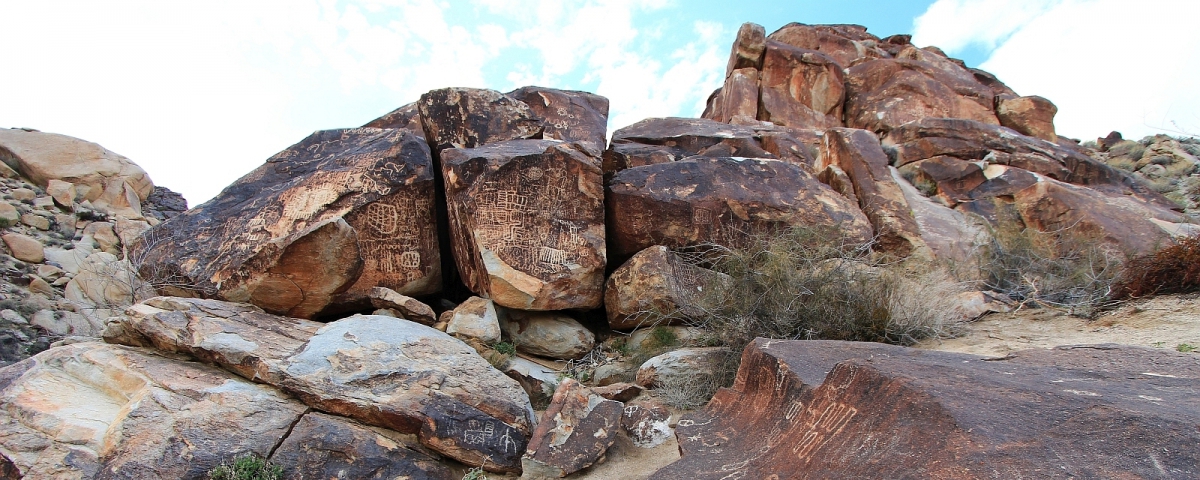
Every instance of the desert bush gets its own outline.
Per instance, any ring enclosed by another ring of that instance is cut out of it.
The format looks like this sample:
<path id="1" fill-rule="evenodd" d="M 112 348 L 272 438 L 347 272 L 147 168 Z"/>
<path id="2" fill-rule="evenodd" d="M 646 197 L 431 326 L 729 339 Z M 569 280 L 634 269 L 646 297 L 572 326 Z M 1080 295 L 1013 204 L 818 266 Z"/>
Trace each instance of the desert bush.
<path id="1" fill-rule="evenodd" d="M 1142 158 L 1146 150 L 1146 146 L 1139 142 L 1129 141 L 1122 141 L 1109 149 L 1110 154 L 1110 158 L 1123 157 L 1130 159 L 1136 162 Z"/>
<path id="2" fill-rule="evenodd" d="M 1200 235 L 1185 238 L 1154 253 L 1133 258 L 1127 263 L 1117 284 L 1115 296 L 1119 298 L 1133 298 L 1156 294 L 1200 292 Z"/>
<path id="3" fill-rule="evenodd" d="M 210 480 L 279 480 L 282 476 L 282 468 L 265 459 L 253 454 L 238 455 L 232 462 L 224 462 L 209 472 Z"/>
<path id="4" fill-rule="evenodd" d="M 1024 306 L 1047 306 L 1065 309 L 1071 315 L 1090 318 L 1115 305 L 1113 290 L 1121 270 L 1124 256 L 1107 245 L 1098 237 L 1069 229 L 1053 232 L 1041 232 L 1031 228 L 1002 228 L 993 230 L 991 241 L 980 250 L 981 259 L 978 263 L 985 288 L 1004 294 Z"/>
<path id="5" fill-rule="evenodd" d="M 663 402 L 672 407 L 682 410 L 690 410 L 705 405 L 721 387 L 732 383 L 733 372 L 737 370 L 723 368 L 715 375 L 701 375 L 703 374 L 670 376 L 663 379 L 655 390 Z"/>

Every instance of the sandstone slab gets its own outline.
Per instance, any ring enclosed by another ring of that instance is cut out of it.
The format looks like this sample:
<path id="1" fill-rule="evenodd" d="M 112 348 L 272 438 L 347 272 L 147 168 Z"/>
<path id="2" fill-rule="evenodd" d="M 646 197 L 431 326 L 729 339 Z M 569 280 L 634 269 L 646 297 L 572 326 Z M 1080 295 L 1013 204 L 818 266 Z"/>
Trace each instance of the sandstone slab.
<path id="1" fill-rule="evenodd" d="M 563 90 L 532 86 L 526 86 L 505 94 L 526 104 L 543 124 L 542 138 L 559 140 L 569 142 L 579 142 L 592 148 L 597 152 L 601 151 L 607 143 L 607 126 L 609 107 L 609 102 L 607 98 L 587 92 Z"/>
<path id="2" fill-rule="evenodd" d="M 845 90 L 842 68 L 833 58 L 815 50 L 807 50 L 768 40 L 762 70 L 761 107 L 756 118 L 782 125 L 796 127 L 823 128 L 842 126 L 843 105 Z"/>
<path id="3" fill-rule="evenodd" d="M 404 130 L 366 128 L 320 131 L 268 159 L 266 163 L 230 185 L 214 199 L 162 223 L 141 235 L 132 255 L 144 259 L 140 270 L 143 277 L 160 286 L 160 293 L 204 297 L 256 304 L 271 312 L 309 318 L 329 306 L 340 293 L 365 299 L 373 287 L 385 287 L 405 295 L 429 294 L 441 289 L 440 256 L 434 218 L 434 180 L 430 155 L 426 142 Z"/>
<path id="4" fill-rule="evenodd" d="M 1195 355 L 1116 345 L 1062 347 L 1052 350 L 1027 350 L 997 360 L 963 354 L 915 350 L 880 344 L 824 341 L 785 341 L 758 339 L 747 347 L 733 388 L 721 390 L 704 410 L 684 415 L 676 429 L 683 458 L 654 474 L 653 479 L 788 478 L 1026 478 L 1191 477 L 1198 474 L 1200 433 L 1195 428 L 1198 412 L 1193 408 L 1200 362 Z"/>
<path id="5" fill-rule="evenodd" d="M 543 123 L 525 103 L 493 90 L 455 87 L 433 90 L 422 95 L 417 103 L 417 107 L 426 138 L 435 153 L 448 148 L 473 148 L 487 144 L 516 139 L 542 139 Z"/>
<path id="6" fill-rule="evenodd" d="M 44 245 L 34 238 L 18 233 L 7 233 L 2 236 L 3 241 L 14 258 L 29 263 L 42 263 L 45 259 Z"/>
<path id="7" fill-rule="evenodd" d="M 216 368 L 165 358 L 147 350 L 90 342 L 54 348 L 0 370 L 0 398 L 5 407 L 0 412 L 0 462 L 9 464 L 9 478 L 156 478 L 204 479 L 210 470 L 235 452 L 252 452 L 265 457 L 306 408 L 275 388 L 237 379 Z"/>
<path id="8" fill-rule="evenodd" d="M 50 180 L 58 180 L 87 188 L 87 192 L 82 198 L 98 208 L 112 214 L 132 217 L 141 217 L 140 203 L 154 190 L 154 185 L 144 170 L 127 158 L 94 143 L 63 135 L 17 129 L 0 129 L 0 160 L 40 187 L 48 188 Z"/>
<path id="9" fill-rule="evenodd" d="M 278 386 L 313 408 L 404 433 L 418 434 L 421 444 L 464 463 L 497 471 L 518 471 L 524 446 L 534 420 L 528 398 L 517 383 L 496 370 L 467 345 L 442 332 L 417 323 L 385 316 L 356 316 L 326 324 L 267 314 L 252 306 L 218 301 L 159 297 L 133 307 L 104 333 L 107 341 L 154 346 L 162 351 L 186 354 L 222 366 L 246 378 Z"/>
<path id="10" fill-rule="evenodd" d="M 391 309 L 399 313 L 401 318 L 427 325 L 433 325 L 438 320 L 432 308 L 422 302 L 384 287 L 376 287 L 370 290 L 369 296 L 372 306 L 378 309 Z"/>
<path id="11" fill-rule="evenodd" d="M 727 278 L 721 274 L 692 265 L 661 245 L 648 248 L 637 253 L 612 273 L 606 283 L 605 296 L 605 307 L 610 327 L 623 330 L 646 326 L 682 324 L 692 320 L 697 320 L 702 313 L 697 306 L 697 301 L 709 285 Z"/>
<path id="12" fill-rule="evenodd" d="M 967 71 L 950 72 L 931 63 L 906 59 L 876 59 L 861 63 L 848 69 L 846 76 L 845 122 L 847 127 L 863 129 L 878 133 L 884 133 L 905 123 L 926 118 L 954 118 L 967 119 L 989 124 L 999 124 L 993 109 L 993 91 L 981 84 Z"/>
<path id="13" fill-rule="evenodd" d="M 603 167 L 606 179 L 626 168 L 678 161 L 691 156 L 774 158 L 772 154 L 764 150 L 755 137 L 755 129 L 746 126 L 725 124 L 714 120 L 666 117 L 662 118 L 649 118 L 615 131 L 609 149 L 605 151 Z"/>
<path id="14" fill-rule="evenodd" d="M 500 320 L 500 326 L 506 335 L 516 346 L 519 351 L 540 356 L 559 359 L 577 359 L 591 351 L 595 345 L 595 337 L 593 333 L 573 318 L 558 312 L 532 312 L 513 310 L 507 310 Z"/>
<path id="15" fill-rule="evenodd" d="M 315 412 L 311 412 L 304 415 L 274 452 L 270 460 L 283 468 L 283 478 L 338 479 L 369 479 L 449 480 L 453 478 L 449 468 L 423 452 L 419 446 L 410 444 L 400 435 L 381 429 L 376 430 L 342 418 Z"/>
<path id="16" fill-rule="evenodd" d="M 522 460 L 523 468 L 523 478 L 561 478 L 594 464 L 614 442 L 621 424 L 622 406 L 620 402 L 604 399 L 572 379 L 565 379 L 558 387 L 549 406 L 531 437 L 527 450 Z"/>
<path id="17" fill-rule="evenodd" d="M 551 310 L 598 307 L 601 303 L 606 259 L 603 191 L 599 159 L 585 146 L 551 140 L 525 140 L 498 143 L 472 149 L 450 149 L 441 153 L 455 262 L 466 285 L 477 294 L 491 299 L 501 306 L 527 310 Z"/>
<path id="18" fill-rule="evenodd" d="M 829 230 L 831 236 L 843 236 L 850 241 L 865 242 L 871 238 L 871 224 L 856 206 L 798 166 L 776 160 L 728 157 L 722 158 L 693 157 L 682 161 L 632 168 L 617 173 L 608 184 L 606 196 L 611 251 L 615 259 L 626 259 L 640 251 L 656 245 L 677 248 L 707 243 L 736 246 L 751 234 L 798 226 Z"/>

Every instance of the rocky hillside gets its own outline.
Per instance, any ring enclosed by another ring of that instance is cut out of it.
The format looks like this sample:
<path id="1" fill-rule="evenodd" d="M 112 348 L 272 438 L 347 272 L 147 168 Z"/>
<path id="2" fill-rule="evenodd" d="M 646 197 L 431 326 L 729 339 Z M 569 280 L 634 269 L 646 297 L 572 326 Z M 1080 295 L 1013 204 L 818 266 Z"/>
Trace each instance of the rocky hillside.
<path id="1" fill-rule="evenodd" d="M 859 26 L 790 24 L 773 33 L 746 23 L 732 46 L 725 82 L 711 97 L 701 118 L 650 118 L 607 133 L 608 100 L 595 94 L 532 86 L 510 91 L 440 88 L 361 127 L 320 131 L 281 151 L 208 202 L 190 209 L 126 158 L 82 140 L 28 130 L 0 131 L 4 282 L 0 328 L 0 478 L 199 478 L 238 455 L 252 454 L 280 465 L 286 478 L 456 478 L 488 472 L 525 478 L 582 477 L 634 450 L 677 445 L 682 458 L 656 472 L 621 473 L 625 478 L 1046 477 L 1192 477 L 1200 475 L 1200 415 L 1195 408 L 1200 356 L 1114 345 L 1020 352 L 997 359 L 864 342 L 794 340 L 809 337 L 910 343 L 924 337 L 954 334 L 954 325 L 988 312 L 1043 305 L 1102 309 L 1118 264 L 1090 263 L 1087 288 L 1062 283 L 1067 276 L 1029 260 L 1010 273 L 1010 239 L 1044 235 L 1056 247 L 1082 244 L 1105 259 L 1147 254 L 1198 232 L 1194 141 L 1160 137 L 1129 143 L 1115 134 L 1088 145 L 1056 135 L 1049 99 L 1019 95 L 995 77 L 900 35 L 880 39 Z M 1036 256 L 1034 244 L 1019 259 L 1087 263 L 1101 257 Z M 817 318 L 781 328 L 781 319 L 802 311 Z"/>

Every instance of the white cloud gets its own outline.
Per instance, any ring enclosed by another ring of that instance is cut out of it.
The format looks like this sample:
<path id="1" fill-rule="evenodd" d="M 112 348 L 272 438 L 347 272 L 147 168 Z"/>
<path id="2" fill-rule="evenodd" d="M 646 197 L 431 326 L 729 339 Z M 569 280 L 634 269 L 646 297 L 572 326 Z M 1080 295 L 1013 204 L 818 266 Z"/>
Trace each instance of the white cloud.
<path id="1" fill-rule="evenodd" d="M 918 22 L 914 39 L 944 39 L 945 45 L 929 41 L 942 47 L 996 40 L 995 48 L 980 68 L 992 72 L 1020 94 L 1045 96 L 1059 107 L 1055 125 L 1060 134 L 1088 140 L 1117 129 L 1130 139 L 1174 129 L 1200 135 L 1200 98 L 1195 87 L 1200 74 L 1200 55 L 1193 45 L 1193 21 L 1200 16 L 1200 1 L 1147 0 L 1134 4 L 1119 0 L 1068 0 L 1053 2 L 1033 1 L 1023 5 L 1023 11 L 1042 9 L 1039 14 L 1003 28 L 991 29 L 997 18 L 1006 18 L 1001 6 L 1012 2 L 971 2 L 988 5 L 996 10 L 958 10 L 967 0 L 940 0 L 930 7 L 930 12 L 971 11 L 973 15 Z M 1007 34 L 992 33 L 1007 30 Z"/>
<path id="2" fill-rule="evenodd" d="M 914 20 L 913 43 L 924 46 L 935 45 L 952 55 L 970 45 L 976 44 L 990 50 L 1032 20 L 1061 4 L 1064 0 L 938 0 L 931 5 L 926 12 Z"/>

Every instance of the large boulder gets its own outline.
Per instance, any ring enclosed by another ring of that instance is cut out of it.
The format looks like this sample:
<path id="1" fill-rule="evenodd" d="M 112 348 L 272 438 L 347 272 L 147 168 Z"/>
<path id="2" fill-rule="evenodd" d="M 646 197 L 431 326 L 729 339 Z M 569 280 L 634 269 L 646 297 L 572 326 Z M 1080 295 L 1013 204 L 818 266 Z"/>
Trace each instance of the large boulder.
<path id="1" fill-rule="evenodd" d="M 509 310 L 501 317 L 500 327 L 518 350 L 535 355 L 559 359 L 577 359 L 589 353 L 595 345 L 595 337 L 593 333 L 573 318 L 558 312 L 532 312 Z"/>
<path id="2" fill-rule="evenodd" d="M 274 388 L 235 378 L 214 367 L 172 360 L 146 350 L 86 341 L 52 349 L 0 370 L 0 464 L 10 465 L 4 478 L 155 478 L 205 479 L 209 470 L 238 453 L 253 453 L 266 457 L 305 411 L 305 406 Z"/>
<path id="3" fill-rule="evenodd" d="M 1020 352 L 998 359 L 869 343 L 824 341 L 786 341 L 758 339 L 746 348 L 734 387 L 721 390 L 703 410 L 687 414 L 677 424 L 682 459 L 653 474 L 655 479 L 788 478 L 1079 478 L 1190 478 L 1199 475 L 1200 411 L 1194 408 L 1200 377 L 1200 357 L 1162 350 L 1116 346 L 1079 346 Z"/>
<path id="4" fill-rule="evenodd" d="M 491 299 L 501 306 L 526 310 L 548 310 L 594 308 L 601 304 L 606 258 L 603 191 L 599 159 L 587 147 L 553 140 L 525 140 L 498 143 L 476 148 L 444 150 L 441 156 L 455 261 L 465 284 L 475 293 Z"/>
<path id="5" fill-rule="evenodd" d="M 542 139 L 543 123 L 525 103 L 493 90 L 455 87 L 434 90 L 423 94 L 417 104 L 420 119 L 428 142 L 435 153 L 448 148 L 472 148 L 491 143 L 517 139 Z"/>
<path id="6" fill-rule="evenodd" d="M 803 49 L 817 51 L 834 59 L 841 69 L 851 67 L 859 60 L 872 58 L 886 58 L 892 56 L 877 46 L 880 42 L 879 38 L 867 32 L 867 27 L 846 24 L 838 25 L 807 25 L 793 22 L 786 25 L 769 35 L 767 39 Z"/>
<path id="7" fill-rule="evenodd" d="M 644 249 L 657 245 L 675 248 L 708 243 L 737 246 L 754 234 L 792 227 L 807 227 L 830 230 L 830 235 L 842 235 L 849 241 L 864 243 L 871 238 L 871 225 L 856 205 L 817 180 L 798 166 L 777 160 L 746 158 L 718 158 L 694 157 L 682 161 L 631 168 L 617 173 L 607 185 L 607 197 L 610 251 L 615 258 L 626 259 Z"/>
<path id="8" fill-rule="evenodd" d="M 615 131 L 609 149 L 605 151 L 603 167 L 606 179 L 627 168 L 678 161 L 692 156 L 774 158 L 772 154 L 766 152 L 755 138 L 756 133 L 753 128 L 727 124 L 708 119 L 667 117 L 663 118 L 649 118 Z"/>
<path id="9" fill-rule="evenodd" d="M 424 132 L 417 104 L 418 103 L 414 102 L 400 107 L 384 115 L 369 122 L 362 127 L 366 128 L 405 129 L 424 139 Z"/>
<path id="10" fill-rule="evenodd" d="M 842 68 L 833 58 L 815 50 L 807 50 L 768 40 L 762 68 L 760 107 L 758 114 L 759 119 L 782 125 L 795 127 L 828 128 L 842 125 L 842 112 L 845 89 Z"/>
<path id="11" fill-rule="evenodd" d="M 268 159 L 266 163 L 230 185 L 215 198 L 161 224 L 142 235 L 133 252 L 141 274 L 165 294 L 206 297 L 255 304 L 271 312 L 308 319 L 334 302 L 336 295 L 345 291 L 344 302 L 366 300 L 372 288 L 385 287 L 407 296 L 436 293 L 441 287 L 440 255 L 434 217 L 434 180 L 429 149 L 425 142 L 405 130 L 364 128 L 320 131 Z"/>
<path id="12" fill-rule="evenodd" d="M 698 304 L 706 290 L 710 290 L 727 280 L 727 276 L 714 271 L 701 268 L 684 260 L 663 245 L 650 247 L 635 254 L 610 275 L 605 287 L 605 308 L 610 328 L 625 330 L 654 325 L 669 325 L 682 324 L 699 319 L 703 313 Z"/>
<path id="13" fill-rule="evenodd" d="M 847 127 L 863 129 L 878 133 L 885 133 L 905 123 L 926 118 L 956 118 L 973 120 L 989 124 L 1000 124 L 993 111 L 994 95 L 991 89 L 981 84 L 966 70 L 948 71 L 932 63 L 908 59 L 881 58 L 864 62 L 849 68 L 846 75 L 845 123 Z"/>
<path id="14" fill-rule="evenodd" d="M 741 68 L 730 73 L 722 87 L 713 94 L 704 113 L 702 114 L 702 118 L 728 123 L 735 117 L 757 118 L 759 110 L 760 88 L 760 71 L 753 68 Z"/>
<path id="15" fill-rule="evenodd" d="M 996 97 L 996 112 L 1001 125 L 1011 128 L 1022 134 L 1042 139 L 1051 142 L 1057 141 L 1053 119 L 1057 112 L 1057 107 L 1047 99 L 1039 96 L 1028 96 L 1024 97 Z"/>
<path id="16" fill-rule="evenodd" d="M 361 422 L 419 436 L 422 445 L 467 464 L 495 471 L 519 471 L 521 455 L 533 423 L 533 413 L 527 395 L 516 382 L 500 373 L 470 347 L 438 330 L 413 322 L 386 316 L 355 316 L 327 324 L 270 315 L 252 306 L 209 300 L 158 297 L 131 308 L 105 331 L 106 341 L 153 346 L 169 353 L 181 353 L 222 366 L 241 376 L 280 387 L 315 409 L 356 419 Z"/>
<path id="17" fill-rule="evenodd" d="M 352 421 L 316 412 L 311 412 L 304 415 L 274 452 L 271 459 L 282 468 L 283 478 L 335 479 L 369 479 L 450 480 L 454 478 L 448 467 L 421 451 L 419 446 L 409 444 L 404 436 L 382 429 L 372 429 Z"/>
<path id="18" fill-rule="evenodd" d="M 870 221 L 874 229 L 875 240 L 881 250 L 903 257 L 912 255 L 928 257 L 930 253 L 922 238 L 916 221 L 899 185 L 892 178 L 889 169 L 889 160 L 875 135 L 865 130 L 842 128 L 833 128 L 826 131 L 824 135 L 818 170 L 824 169 L 828 165 L 836 165 L 849 176 L 859 206 Z"/>
<path id="19" fill-rule="evenodd" d="M 526 86 L 505 94 L 529 106 L 535 116 L 544 123 L 542 138 L 583 143 L 598 152 L 604 149 L 607 142 L 607 126 L 609 103 L 607 98 L 587 92 L 562 90 L 532 86 Z"/>
<path id="20" fill-rule="evenodd" d="M 534 432 L 522 461 L 523 465 L 523 478 L 561 478 L 594 464 L 615 441 L 620 427 L 623 408 L 622 402 L 604 399 L 573 379 L 566 379 L 557 388 L 550 404 Z"/>
<path id="21" fill-rule="evenodd" d="M 742 24 L 737 32 L 728 63 L 726 77 L 730 76 L 737 70 L 746 68 L 757 69 L 762 69 L 763 55 L 766 47 L 765 40 L 765 30 L 763 26 L 748 22 Z"/>
<path id="22" fill-rule="evenodd" d="M 58 180 L 72 184 L 80 201 L 87 201 L 96 208 L 111 214 L 134 218 L 142 218 L 141 203 L 154 191 L 154 185 L 144 170 L 127 158 L 106 149 L 100 145 L 63 135 L 20 129 L 0 129 L 0 160 L 36 185 L 47 189 L 51 180 Z"/>
<path id="23" fill-rule="evenodd" d="M 893 166 L 902 167 L 911 163 L 943 156 L 968 161 L 978 161 L 990 165 L 1001 165 L 1015 167 L 1068 183 L 1086 186 L 1109 194 L 1133 196 L 1162 208 L 1179 209 L 1178 205 L 1137 181 L 1128 174 L 1093 159 L 1082 152 L 1040 139 L 1020 134 L 1008 128 L 993 124 L 963 119 L 945 118 L 925 118 L 891 129 L 882 140 L 883 145 L 892 151 Z M 979 195 L 969 194 L 978 200 Z"/>

